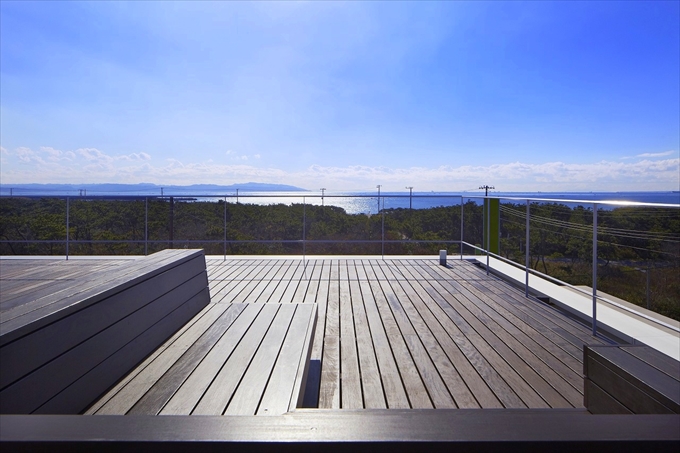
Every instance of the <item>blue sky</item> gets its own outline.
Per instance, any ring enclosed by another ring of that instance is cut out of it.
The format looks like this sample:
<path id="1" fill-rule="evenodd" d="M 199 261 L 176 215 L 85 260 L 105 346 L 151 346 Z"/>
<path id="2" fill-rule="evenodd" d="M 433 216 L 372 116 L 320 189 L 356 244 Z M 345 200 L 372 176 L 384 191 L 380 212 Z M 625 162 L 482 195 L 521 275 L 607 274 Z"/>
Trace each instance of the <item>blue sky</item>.
<path id="1" fill-rule="evenodd" d="M 372 190 L 380 183 L 384 190 L 459 191 L 489 184 L 504 191 L 680 190 L 680 2 L 498 2 L 134 2 L 1 2 L 0 7 L 0 183 L 41 183 L 146 182 L 168 184 L 270 182 L 331 191 Z"/>

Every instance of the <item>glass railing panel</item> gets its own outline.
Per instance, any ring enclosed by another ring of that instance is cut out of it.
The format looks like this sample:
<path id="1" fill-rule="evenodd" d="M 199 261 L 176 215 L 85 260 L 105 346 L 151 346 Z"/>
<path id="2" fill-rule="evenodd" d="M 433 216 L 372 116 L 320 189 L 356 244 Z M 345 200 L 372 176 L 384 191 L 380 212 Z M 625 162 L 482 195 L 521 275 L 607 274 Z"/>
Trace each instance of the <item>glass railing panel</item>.
<path id="1" fill-rule="evenodd" d="M 598 211 L 598 291 L 611 295 L 614 302 L 619 299 L 648 309 L 673 319 L 680 320 L 680 210 L 668 208 L 632 207 L 609 207 L 604 205 Z"/>
<path id="2" fill-rule="evenodd" d="M 257 204 L 245 197 L 240 197 L 239 202 L 235 204 L 233 199 L 227 202 L 227 254 L 261 254 L 298 255 L 303 253 L 302 241 L 303 233 L 303 221 L 304 207 L 302 203 L 302 197 L 297 197 L 281 199 L 275 204 Z"/>
<path id="3" fill-rule="evenodd" d="M 464 242 L 473 246 L 463 245 L 463 254 L 468 255 L 478 255 L 483 253 L 480 249 L 484 247 L 484 202 L 482 197 L 463 197 L 463 237 Z"/>
<path id="4" fill-rule="evenodd" d="M 69 255 L 135 255 L 144 254 L 145 230 L 145 200 L 133 199 L 118 200 L 112 199 L 97 199 L 81 197 L 70 198 L 69 217 Z"/>
<path id="5" fill-rule="evenodd" d="M 0 255 L 64 255 L 66 251 L 66 199 L 53 197 L 38 198 L 2 197 L 0 203 Z"/>
<path id="6" fill-rule="evenodd" d="M 381 255 L 382 225 L 381 217 L 378 213 L 378 205 L 376 197 L 325 196 L 323 200 L 319 197 L 307 197 L 305 220 L 305 250 L 307 255 Z"/>
<path id="7" fill-rule="evenodd" d="M 385 223 L 385 236 L 386 240 L 385 253 L 391 255 L 438 255 L 440 250 L 446 250 L 450 254 L 460 254 L 460 220 L 461 212 L 460 197 L 428 195 L 417 195 L 412 197 L 403 196 L 397 199 L 387 198 L 384 211 Z M 397 205 L 399 207 L 388 207 Z"/>
<path id="8" fill-rule="evenodd" d="M 592 208 L 588 206 L 570 206 L 560 203 L 532 202 L 530 208 L 530 265 L 532 269 L 574 285 L 590 285 L 592 281 L 591 273 L 592 265 Z"/>
<path id="9" fill-rule="evenodd" d="M 220 255 L 224 254 L 225 212 L 225 199 L 215 198 L 174 197 L 172 201 L 172 215 L 168 217 L 172 227 L 172 248 L 202 248 L 207 255 Z"/>
<path id="10" fill-rule="evenodd" d="M 500 229 L 498 241 L 499 241 L 499 255 L 509 260 L 519 264 L 524 265 L 526 261 L 526 203 L 501 199 L 499 205 L 499 225 Z"/>

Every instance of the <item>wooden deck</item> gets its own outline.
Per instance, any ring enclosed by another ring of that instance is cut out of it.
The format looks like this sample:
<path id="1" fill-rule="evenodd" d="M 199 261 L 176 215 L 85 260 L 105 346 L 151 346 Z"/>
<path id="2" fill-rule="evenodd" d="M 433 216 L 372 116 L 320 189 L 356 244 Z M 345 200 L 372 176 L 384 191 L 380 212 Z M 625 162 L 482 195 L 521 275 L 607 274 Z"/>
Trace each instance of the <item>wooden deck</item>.
<path id="1" fill-rule="evenodd" d="M 184 302 L 198 313 L 176 318 L 176 327 L 159 322 L 167 336 L 140 334 L 130 343 L 151 348 L 127 367 L 115 360 L 95 375 L 106 381 L 102 391 L 92 386 L 87 377 L 77 389 L 71 385 L 49 400 L 72 404 L 82 393 L 91 405 L 88 413 L 142 414 L 99 417 L 53 412 L 47 403 L 31 413 L 0 414 L 0 441 L 3 451 L 148 451 L 154 449 L 185 451 L 267 451 L 323 449 L 329 451 L 392 451 L 406 448 L 431 451 L 512 451 L 550 448 L 559 451 L 677 451 L 680 415 L 593 415 L 583 407 L 583 344 L 602 345 L 589 329 L 466 262 L 453 261 L 446 269 L 433 260 L 324 259 L 316 260 L 251 258 L 209 261 L 209 270 L 183 284 L 168 269 L 140 284 L 130 284 L 137 272 L 129 274 L 122 292 L 112 286 L 100 293 L 91 282 L 113 283 L 116 266 L 132 264 L 107 260 L 22 262 L 11 273 L 0 259 L 0 300 L 4 302 L 0 346 L 26 352 L 10 366 L 1 349 L 0 376 L 5 381 L 45 351 L 68 346 L 71 333 L 88 338 L 36 367 L 46 385 L 87 365 L 71 356 L 81 349 L 109 354 L 110 342 L 100 335 L 125 340 L 131 329 L 101 325 L 119 317 L 129 303 L 147 303 L 122 294 L 139 286 L 165 293 L 124 318 L 136 322 L 149 321 L 147 306 L 168 309 L 166 296 L 176 300 L 179 289 L 163 289 L 159 279 L 174 287 L 200 284 L 205 303 Z M 20 316 L 14 316 L 21 287 L 45 297 Z M 82 295 L 100 315 L 72 303 L 76 294 L 87 289 Z M 45 266 L 53 266 L 68 284 L 48 279 Z M 29 351 L 17 346 L 27 338 L 41 339 Z M 63 335 L 46 334 L 61 323 Z M 504 408 L 508 410 L 460 410 L 455 408 Z M 11 384 L 1 389 L 16 400 Z M 117 378 L 110 371 L 133 370 Z M 305 366 L 309 371 L 308 385 L 303 385 Z M 261 417 L 235 414 L 280 414 Z M 99 267 L 99 280 L 89 273 Z M 161 414 L 221 414 L 155 416 Z M 105 307 L 116 308 L 116 317 Z M 193 261 L 182 262 L 188 269 Z"/>
<path id="2" fill-rule="evenodd" d="M 450 260 L 447 269 L 434 260 L 325 259 L 308 261 L 262 259 L 207 260 L 212 303 L 249 303 L 318 303 L 318 321 L 312 348 L 309 379 L 304 406 L 331 409 L 394 408 L 583 408 L 583 344 L 604 344 L 590 335 L 590 330 L 534 298 L 525 298 L 524 294 L 466 261 Z"/>
<path id="3" fill-rule="evenodd" d="M 189 414 L 280 413 L 283 406 L 331 409 L 523 408 L 583 408 L 583 344 L 605 344 L 601 339 L 592 337 L 589 328 L 503 282 L 467 261 L 450 260 L 448 268 L 439 265 L 437 260 L 411 259 L 260 259 L 207 259 L 207 266 L 211 303 L 89 409 L 89 413 Z M 76 262 L 25 260 L 3 265 L 1 340 L 10 346 L 20 344 L 14 337 L 27 329 L 46 329 L 54 316 L 85 313 L 70 306 L 68 302 L 84 296 L 92 297 L 114 291 L 115 285 L 139 272 L 131 260 L 80 260 Z M 298 373 L 306 367 L 306 388 L 294 388 L 286 397 L 289 404 L 267 402 L 284 362 L 290 362 L 285 382 L 301 384 Z M 304 338 L 313 322 L 312 311 L 318 313 L 315 330 L 310 335 L 309 361 L 299 361 Z M 22 362 L 8 368 L 6 360 L 1 372 L 4 383 L 16 379 L 12 373 L 25 373 Z M 239 406 L 248 391 L 240 383 L 256 382 L 249 402 Z M 289 354 L 297 359 L 283 359 L 285 341 L 298 341 Z M 30 291 L 34 294 L 28 305 L 20 303 Z M 261 366 L 248 371 L 251 363 L 265 363 Z M 180 251 L 165 251 L 166 259 Z M 261 350 L 258 344 L 274 344 Z"/>

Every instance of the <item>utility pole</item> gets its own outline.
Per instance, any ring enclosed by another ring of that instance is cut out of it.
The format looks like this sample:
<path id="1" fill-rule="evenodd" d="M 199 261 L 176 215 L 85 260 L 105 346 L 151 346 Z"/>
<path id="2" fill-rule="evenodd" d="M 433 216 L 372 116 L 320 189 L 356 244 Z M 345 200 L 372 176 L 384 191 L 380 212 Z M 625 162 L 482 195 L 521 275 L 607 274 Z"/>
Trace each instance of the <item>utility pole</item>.
<path id="1" fill-rule="evenodd" d="M 238 197 L 239 195 L 239 190 L 237 187 L 236 192 L 236 202 L 238 205 L 239 201 Z"/>
<path id="2" fill-rule="evenodd" d="M 412 195 L 413 187 L 411 186 L 407 186 L 406 189 L 409 189 L 410 193 L 410 209 L 412 209 Z"/>
<path id="3" fill-rule="evenodd" d="M 378 199 L 377 197 L 378 203 L 378 214 L 380 211 L 380 197 L 381 185 L 377 185 L 378 193 Z"/>
<path id="4" fill-rule="evenodd" d="M 13 195 L 13 188 L 10 188 L 10 197 L 14 196 Z"/>
<path id="5" fill-rule="evenodd" d="M 163 187 L 161 187 L 161 195 L 163 198 Z"/>
<path id="6" fill-rule="evenodd" d="M 488 190 L 490 189 L 494 190 L 495 188 L 494 186 L 482 185 L 484 186 L 480 186 L 479 189 L 484 189 L 485 191 L 485 196 L 488 196 Z"/>
<path id="7" fill-rule="evenodd" d="M 322 188 L 320 189 L 322 193 L 321 198 L 322 202 L 322 206 L 324 206 L 324 195 L 326 188 Z"/>

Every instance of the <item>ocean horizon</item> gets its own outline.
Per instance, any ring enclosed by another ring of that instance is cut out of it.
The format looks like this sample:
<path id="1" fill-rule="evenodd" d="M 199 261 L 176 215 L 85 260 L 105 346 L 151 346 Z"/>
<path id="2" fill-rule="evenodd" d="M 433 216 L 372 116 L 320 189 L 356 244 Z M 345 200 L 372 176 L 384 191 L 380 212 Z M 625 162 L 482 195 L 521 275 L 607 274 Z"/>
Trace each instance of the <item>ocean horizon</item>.
<path id="1" fill-rule="evenodd" d="M 403 208 L 424 209 L 445 206 L 459 205 L 462 196 L 464 202 L 472 201 L 480 203 L 484 196 L 484 191 L 446 192 L 413 192 L 412 196 L 407 192 L 380 192 L 380 203 L 377 192 L 327 192 L 322 196 L 321 191 L 246 191 L 202 190 L 189 187 L 173 186 L 164 190 L 162 196 L 169 196 L 213 201 L 224 200 L 231 203 L 235 202 L 265 205 L 276 204 L 300 204 L 336 206 L 342 208 L 349 214 L 376 214 L 381 209 L 394 209 Z M 509 203 L 514 198 L 551 199 L 573 207 L 579 205 L 592 208 L 592 202 L 623 201 L 641 203 L 656 203 L 680 205 L 680 191 L 635 191 L 603 192 L 506 192 L 492 191 L 488 196 L 505 198 Z M 148 189 L 133 190 L 133 186 L 124 191 L 96 191 L 95 193 L 82 191 L 70 191 L 66 193 L 50 190 L 13 190 L 12 197 L 40 197 L 44 196 L 90 198 L 161 197 L 161 192 L 149 193 Z M 599 208 L 610 209 L 617 208 L 615 204 L 603 204 Z M 9 190 L 3 186 L 0 195 L 6 197 L 10 195 Z"/>

